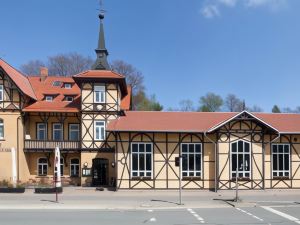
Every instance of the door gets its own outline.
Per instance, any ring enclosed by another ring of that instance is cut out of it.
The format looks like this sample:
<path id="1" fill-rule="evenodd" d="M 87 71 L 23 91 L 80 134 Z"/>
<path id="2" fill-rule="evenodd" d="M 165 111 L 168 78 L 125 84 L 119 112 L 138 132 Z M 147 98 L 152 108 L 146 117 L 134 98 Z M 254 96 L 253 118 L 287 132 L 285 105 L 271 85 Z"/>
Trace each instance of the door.
<path id="1" fill-rule="evenodd" d="M 108 185 L 108 159 L 99 158 L 95 158 L 94 160 L 93 158 L 92 175 L 92 185 L 95 186 L 101 186 Z"/>

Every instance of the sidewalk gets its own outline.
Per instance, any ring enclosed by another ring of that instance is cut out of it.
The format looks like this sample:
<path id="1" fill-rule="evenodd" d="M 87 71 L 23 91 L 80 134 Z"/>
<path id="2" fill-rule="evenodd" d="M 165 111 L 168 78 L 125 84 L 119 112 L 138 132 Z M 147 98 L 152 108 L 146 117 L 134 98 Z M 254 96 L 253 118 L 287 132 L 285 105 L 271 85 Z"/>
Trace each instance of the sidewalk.
<path id="1" fill-rule="evenodd" d="M 100 210 L 118 210 L 159 209 L 192 208 L 216 208 L 233 207 L 224 200 L 229 200 L 235 198 L 235 191 L 220 191 L 216 193 L 205 190 L 195 191 L 190 191 L 186 190 L 182 192 L 182 199 L 183 205 L 179 205 L 179 195 L 178 191 L 172 190 L 145 190 L 141 191 L 135 190 L 120 190 L 116 192 L 112 191 L 96 191 L 95 188 L 69 187 L 65 187 L 63 194 L 59 194 L 59 203 L 55 203 L 55 194 L 34 194 L 32 189 L 28 189 L 24 194 L 0 194 L 0 210 L 9 209 L 74 209 L 91 210 L 95 209 Z M 273 203 L 290 204 L 296 202 L 300 202 L 300 190 L 263 190 L 259 191 L 251 190 L 239 191 L 240 202 L 235 204 L 240 207 L 246 206 L 250 207 L 262 203 Z"/>

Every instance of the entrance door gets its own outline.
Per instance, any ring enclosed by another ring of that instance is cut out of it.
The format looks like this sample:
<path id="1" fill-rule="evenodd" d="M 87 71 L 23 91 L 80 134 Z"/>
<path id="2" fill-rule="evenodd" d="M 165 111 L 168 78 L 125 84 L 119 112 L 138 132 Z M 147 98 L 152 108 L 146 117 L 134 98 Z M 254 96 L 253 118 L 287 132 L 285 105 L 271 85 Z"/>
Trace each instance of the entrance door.
<path id="1" fill-rule="evenodd" d="M 92 175 L 92 182 L 93 186 L 101 186 L 108 185 L 108 159 L 99 158 L 95 158 L 94 160 L 93 158 Z"/>

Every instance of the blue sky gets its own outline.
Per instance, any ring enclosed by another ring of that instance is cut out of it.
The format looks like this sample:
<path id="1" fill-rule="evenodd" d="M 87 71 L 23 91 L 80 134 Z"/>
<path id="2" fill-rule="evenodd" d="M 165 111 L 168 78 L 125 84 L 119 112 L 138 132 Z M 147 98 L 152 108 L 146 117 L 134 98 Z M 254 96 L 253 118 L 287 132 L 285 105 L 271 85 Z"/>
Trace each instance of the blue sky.
<path id="1" fill-rule="evenodd" d="M 214 92 L 223 96 L 232 93 L 245 100 L 247 104 L 251 106 L 255 104 L 261 107 L 266 111 L 270 111 L 274 104 L 284 107 L 288 106 L 294 108 L 300 104 L 300 27 L 299 0 L 150 0 L 104 0 L 104 5 L 107 12 L 105 20 L 106 43 L 110 54 L 109 60 L 121 59 L 132 64 L 143 72 L 148 93 L 156 95 L 158 100 L 167 108 L 177 106 L 179 101 L 185 99 L 192 99 L 196 105 L 199 97 L 209 92 Z M 28 61 L 34 59 L 44 60 L 49 56 L 59 53 L 78 52 L 87 56 L 95 57 L 94 50 L 97 44 L 99 22 L 97 16 L 98 0 L 28 0 L 24 1 L 16 0 L 1 0 L 0 41 L 0 56 L 17 68 Z"/>

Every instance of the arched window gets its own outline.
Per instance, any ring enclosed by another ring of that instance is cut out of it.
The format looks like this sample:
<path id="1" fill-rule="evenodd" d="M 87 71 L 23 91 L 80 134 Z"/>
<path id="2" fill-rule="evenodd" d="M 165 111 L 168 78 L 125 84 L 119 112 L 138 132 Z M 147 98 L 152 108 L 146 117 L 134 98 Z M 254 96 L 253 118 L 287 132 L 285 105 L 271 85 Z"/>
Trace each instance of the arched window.
<path id="1" fill-rule="evenodd" d="M 2 119 L 0 119 L 0 139 L 4 139 L 4 123 Z"/>
<path id="2" fill-rule="evenodd" d="M 47 158 L 39 158 L 38 161 L 38 176 L 47 176 L 48 164 L 48 162 Z"/>
<path id="3" fill-rule="evenodd" d="M 74 158 L 70 160 L 70 176 L 73 177 L 79 177 L 79 174 L 80 162 L 78 158 Z"/>
<path id="4" fill-rule="evenodd" d="M 251 156 L 250 143 L 245 141 L 240 140 L 235 142 L 231 143 L 231 175 L 233 179 L 237 176 L 240 178 L 250 178 L 251 168 Z"/>

